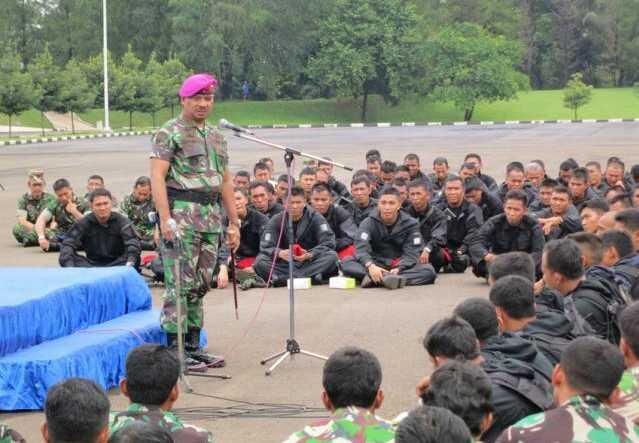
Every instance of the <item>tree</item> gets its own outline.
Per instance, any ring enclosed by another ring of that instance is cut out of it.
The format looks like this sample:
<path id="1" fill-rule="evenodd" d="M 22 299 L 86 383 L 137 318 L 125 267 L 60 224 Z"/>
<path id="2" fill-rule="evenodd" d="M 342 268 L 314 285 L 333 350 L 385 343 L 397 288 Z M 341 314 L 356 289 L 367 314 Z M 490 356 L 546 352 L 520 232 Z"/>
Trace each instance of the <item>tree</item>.
<path id="1" fill-rule="evenodd" d="M 44 112 L 52 111 L 57 107 L 57 103 L 60 93 L 60 75 L 61 71 L 54 63 L 53 58 L 46 45 L 44 51 L 37 55 L 33 62 L 29 67 L 33 82 L 37 89 L 41 91 L 38 99 L 35 104 L 35 108 L 40 111 L 42 135 L 44 136 Z"/>
<path id="2" fill-rule="evenodd" d="M 165 106 L 169 106 L 171 109 L 171 117 L 174 118 L 174 108 L 179 102 L 178 92 L 182 83 L 189 73 L 187 69 L 178 58 L 171 57 L 162 64 L 162 76 L 163 80 L 161 84 L 164 101 Z"/>
<path id="3" fill-rule="evenodd" d="M 574 110 L 573 111 L 575 121 L 578 117 L 578 109 L 591 101 L 593 87 L 584 83 L 582 73 L 575 73 L 568 82 L 563 97 L 564 107 Z"/>
<path id="4" fill-rule="evenodd" d="M 155 55 L 152 53 L 145 69 L 144 75 L 140 77 L 138 88 L 137 101 L 137 109 L 142 112 L 148 112 L 152 114 L 152 125 L 156 128 L 156 114 L 162 107 L 164 103 L 164 89 L 161 85 L 165 82 L 163 66 L 156 60 Z"/>
<path id="5" fill-rule="evenodd" d="M 121 62 L 116 71 L 113 86 L 113 109 L 124 111 L 129 114 L 129 127 L 133 128 L 133 112 L 137 110 L 139 105 L 138 101 L 142 75 L 141 68 L 142 61 L 134 55 L 130 46 L 129 49 L 123 56 Z"/>
<path id="6" fill-rule="evenodd" d="M 423 71 L 421 60 L 420 40 L 418 34 L 418 19 L 412 7 L 399 0 L 339 0 L 335 8 L 320 25 L 320 47 L 318 53 L 310 59 L 307 71 L 311 78 L 337 96 L 361 99 L 361 120 L 366 121 L 368 99 L 370 94 L 380 94 L 387 103 L 396 104 L 408 93 L 418 91 Z"/>
<path id="7" fill-rule="evenodd" d="M 0 112 L 9 116 L 9 136 L 12 136 L 12 117 L 31 108 L 36 102 L 41 92 L 33 83 L 31 75 L 27 72 L 23 72 L 18 54 L 6 51 L 0 59 Z"/>
<path id="8" fill-rule="evenodd" d="M 428 88 L 436 99 L 443 101 L 451 101 L 460 109 L 464 111 L 464 121 L 471 121 L 475 107 L 478 102 L 492 102 L 498 100 L 513 100 L 520 89 L 527 87 L 527 79 L 516 68 L 521 59 L 521 48 L 517 43 L 509 41 L 499 36 L 494 36 L 474 24 L 465 23 L 461 25 L 446 27 L 426 42 L 426 65 L 430 68 L 427 80 Z"/>
<path id="9" fill-rule="evenodd" d="M 56 103 L 55 111 L 62 113 L 70 112 L 71 118 L 72 132 L 75 133 L 74 113 L 84 112 L 93 106 L 95 102 L 95 90 L 88 82 L 78 62 L 73 59 L 69 61 L 60 75 L 60 81 L 61 85 Z"/>

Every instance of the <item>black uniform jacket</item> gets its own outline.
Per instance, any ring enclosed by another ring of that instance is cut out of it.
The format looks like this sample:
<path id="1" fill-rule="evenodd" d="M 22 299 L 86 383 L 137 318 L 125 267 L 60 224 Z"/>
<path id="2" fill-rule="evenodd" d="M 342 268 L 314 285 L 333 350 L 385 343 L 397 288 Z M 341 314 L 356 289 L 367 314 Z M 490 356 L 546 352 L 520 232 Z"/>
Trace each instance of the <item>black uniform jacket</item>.
<path id="1" fill-rule="evenodd" d="M 418 221 L 421 234 L 426 246 L 432 251 L 438 248 L 442 248 L 446 247 L 447 241 L 447 219 L 443 212 L 435 205 L 429 204 L 424 211 L 419 212 L 412 206 L 407 212 Z"/>

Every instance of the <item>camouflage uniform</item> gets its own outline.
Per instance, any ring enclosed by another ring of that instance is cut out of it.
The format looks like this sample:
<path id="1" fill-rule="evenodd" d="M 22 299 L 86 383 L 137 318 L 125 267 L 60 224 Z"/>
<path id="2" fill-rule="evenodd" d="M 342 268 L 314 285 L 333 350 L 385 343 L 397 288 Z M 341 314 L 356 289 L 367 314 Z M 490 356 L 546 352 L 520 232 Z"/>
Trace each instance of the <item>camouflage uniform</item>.
<path id="1" fill-rule="evenodd" d="M 632 368 L 625 371 L 618 386 L 621 392 L 620 400 L 612 406 L 614 410 L 621 415 L 631 420 L 637 425 L 639 425 L 639 366 Z"/>
<path id="2" fill-rule="evenodd" d="M 201 329 L 203 320 L 203 309 L 202 298 L 210 287 L 216 261 L 218 244 L 222 231 L 222 209 L 220 204 L 221 196 L 210 204 L 201 204 L 169 197 L 172 218 L 176 220 L 181 236 L 181 252 L 169 242 L 162 242 L 161 251 L 164 267 L 166 292 L 161 320 L 163 329 L 169 333 L 177 333 L 177 318 L 175 300 L 175 267 L 176 259 L 180 259 L 181 274 L 180 279 L 183 308 L 182 312 L 186 313 L 185 330 L 190 328 Z M 227 144 L 220 132 L 208 124 L 202 129 L 197 128 L 194 123 L 180 116 L 165 123 L 152 138 L 153 145 L 151 157 L 171 162 L 166 178 L 167 192 L 176 191 L 194 191 L 211 196 L 220 193 L 224 174 L 228 163 Z"/>
<path id="3" fill-rule="evenodd" d="M 204 429 L 181 422 L 175 415 L 168 411 L 164 411 L 158 406 L 146 406 L 135 403 L 131 403 L 125 412 L 117 413 L 113 412 L 110 414 L 109 429 L 111 435 L 128 426 L 137 421 L 140 421 L 156 425 L 170 433 L 175 443 L 213 443 L 213 438 L 212 433 Z"/>
<path id="4" fill-rule="evenodd" d="M 639 428 L 628 419 L 618 414 L 595 397 L 588 395 L 573 397 L 557 408 L 541 413 L 531 415 L 521 420 L 504 431 L 497 441 L 499 443 L 513 443 L 542 442 L 566 443 L 579 442 L 606 443 L 612 442 L 625 443 L 639 442 Z"/>
<path id="5" fill-rule="evenodd" d="M 345 443 L 350 442 L 367 443 L 394 443 L 395 433 L 391 422 L 381 419 L 367 410 L 353 406 L 336 410 L 331 417 L 319 421 L 290 436 L 284 443 L 307 443 L 324 442 Z"/>
<path id="6" fill-rule="evenodd" d="M 142 202 L 137 201 L 131 193 L 123 199 L 120 208 L 120 212 L 131 220 L 133 224 L 134 230 L 139 239 L 144 242 L 153 242 L 153 236 L 155 224 L 149 221 L 149 213 L 155 212 L 155 207 L 151 198 L 148 199 Z"/>
<path id="7" fill-rule="evenodd" d="M 76 219 L 73 215 L 66 211 L 65 205 L 60 204 L 56 198 L 44 208 L 43 213 L 47 215 L 47 218 L 55 220 L 57 226 L 52 230 L 52 234 L 57 237 L 62 236 L 68 232 L 75 223 Z M 74 196 L 73 201 L 77 207 L 77 210 L 82 214 L 86 213 L 89 209 L 81 198 Z"/>
<path id="8" fill-rule="evenodd" d="M 18 200 L 17 217 L 26 217 L 27 221 L 33 224 L 35 224 L 38 217 L 45 208 L 55 203 L 56 199 L 52 194 L 44 193 L 40 199 L 33 199 L 30 193 L 26 193 Z M 19 223 L 13 227 L 13 235 L 18 242 L 26 246 L 34 246 L 38 245 L 38 236 L 34 229 L 30 231 Z M 50 230 L 47 234 L 51 234 Z"/>
<path id="9" fill-rule="evenodd" d="M 9 427 L 5 425 L 0 425 L 0 443 L 23 443 L 27 441 L 17 432 L 13 430 Z"/>

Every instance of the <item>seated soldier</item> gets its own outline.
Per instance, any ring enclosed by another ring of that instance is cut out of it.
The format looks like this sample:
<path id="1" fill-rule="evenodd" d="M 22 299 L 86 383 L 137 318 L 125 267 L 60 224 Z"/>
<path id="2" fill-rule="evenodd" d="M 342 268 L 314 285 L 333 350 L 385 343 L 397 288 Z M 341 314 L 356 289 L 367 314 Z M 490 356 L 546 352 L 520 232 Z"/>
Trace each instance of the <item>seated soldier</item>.
<path id="1" fill-rule="evenodd" d="M 43 210 L 55 202 L 55 197 L 51 194 L 44 192 L 45 181 L 44 178 L 44 171 L 35 169 L 29 171 L 27 185 L 30 191 L 22 195 L 18 201 L 17 212 L 18 223 L 13 227 L 13 235 L 17 242 L 25 247 L 38 245 L 38 235 L 35 229 L 35 224 L 38 217 Z M 52 232 L 48 231 L 48 237 L 52 238 Z"/>
<path id="2" fill-rule="evenodd" d="M 282 204 L 284 203 L 288 194 L 289 184 L 289 177 L 287 174 L 283 174 L 278 177 L 277 183 L 275 188 L 275 192 L 276 202 Z M 295 186 L 295 179 L 290 176 L 290 180 L 293 186 Z"/>
<path id="3" fill-rule="evenodd" d="M 345 260 L 341 266 L 345 275 L 361 281 L 361 287 L 366 288 L 381 285 L 389 289 L 396 289 L 408 285 L 419 285 L 435 283 L 436 274 L 432 265 L 419 263 L 419 256 L 423 249 L 423 242 L 420 232 L 418 222 L 404 211 L 401 210 L 399 192 L 393 188 L 385 188 L 379 201 L 377 210 L 360 224 L 355 241 L 356 252 L 355 259 Z"/>
<path id="4" fill-rule="evenodd" d="M 260 181 L 267 182 L 272 179 L 271 170 L 267 164 L 262 162 L 259 162 L 255 164 L 253 171 L 254 181 Z"/>
<path id="5" fill-rule="evenodd" d="M 537 189 L 530 183 L 526 182 L 525 177 L 524 167 L 522 163 L 516 161 L 508 164 L 506 170 L 506 181 L 499 187 L 498 194 L 499 197 L 503 202 L 508 192 L 512 190 L 520 190 L 526 193 L 527 199 L 527 207 L 534 207 L 539 204 L 535 202 L 539 199 Z"/>
<path id="6" fill-rule="evenodd" d="M 391 186 L 396 189 L 399 193 L 400 197 L 401 209 L 407 210 L 412 206 L 409 199 L 409 195 L 408 191 L 407 182 L 402 179 L 392 179 Z"/>
<path id="7" fill-rule="evenodd" d="M 602 266 L 611 268 L 613 273 L 615 282 L 624 293 L 634 300 L 639 300 L 639 255 L 635 252 L 632 240 L 626 231 L 614 229 L 601 234 L 602 250 Z"/>
<path id="8" fill-rule="evenodd" d="M 130 222 L 125 216 L 112 211 L 112 201 L 110 191 L 99 187 L 90 195 L 91 212 L 74 225 L 67 234 L 62 244 L 59 259 L 60 267 L 90 267 L 133 266 L 138 268 L 140 261 L 140 244 Z M 87 257 L 77 254 L 81 249 L 85 251 Z"/>
<path id="9" fill-rule="evenodd" d="M 45 403 L 44 412 L 46 420 L 41 429 L 43 441 L 50 443 L 82 442 L 91 443 L 106 443 L 109 436 L 109 429 L 108 425 L 110 405 L 108 398 L 104 390 L 93 381 L 77 378 L 69 378 L 55 385 L 48 391 Z"/>
<path id="10" fill-rule="evenodd" d="M 503 213 L 503 205 L 500 199 L 494 194 L 486 190 L 484 184 L 477 177 L 471 177 L 465 180 L 465 195 L 464 197 L 467 202 L 472 203 L 480 207 L 482 211 L 483 219 L 487 220 L 492 217 L 497 215 Z"/>
<path id="11" fill-rule="evenodd" d="M 535 189 L 539 189 L 542 181 L 546 178 L 546 174 L 543 166 L 538 163 L 533 161 L 526 165 L 525 176 L 526 182 L 531 184 Z"/>
<path id="12" fill-rule="evenodd" d="M 317 173 L 316 169 L 307 167 L 300 172 L 299 177 L 298 183 L 300 187 L 304 190 L 305 196 L 307 203 L 310 202 L 310 198 L 313 185 L 317 182 Z"/>
<path id="13" fill-rule="evenodd" d="M 444 266 L 445 262 L 442 250 L 446 247 L 447 241 L 447 219 L 443 212 L 436 206 L 430 203 L 431 195 L 431 187 L 430 183 L 427 179 L 423 178 L 409 182 L 409 197 L 411 204 L 408 213 L 418 221 L 420 232 L 424 241 L 424 245 L 419 258 L 421 264 L 431 264 L 437 273 Z"/>
<path id="14" fill-rule="evenodd" d="M 255 272 L 266 282 L 272 269 L 271 282 L 273 286 L 285 286 L 289 275 L 289 261 L 293 259 L 294 271 L 294 278 L 312 278 L 315 283 L 323 283 L 331 276 L 336 274 L 338 257 L 335 251 L 335 236 L 323 216 L 306 205 L 304 189 L 298 187 L 293 187 L 288 198 L 288 210 L 293 226 L 293 238 L 289 240 L 289 232 L 282 220 L 286 212 L 275 215 L 266 226 L 260 244 L 260 251 L 253 266 Z M 285 229 L 280 237 L 280 231 L 283 225 Z M 292 244 L 292 251 L 287 247 Z M 276 261 L 272 267 L 272 260 Z"/>
<path id="15" fill-rule="evenodd" d="M 372 186 L 370 181 L 365 175 L 356 175 L 351 182 L 351 192 L 353 200 L 351 204 L 346 207 L 352 215 L 354 223 L 359 226 L 364 219 L 365 219 L 375 211 L 377 207 L 377 201 L 371 197 Z"/>
<path id="16" fill-rule="evenodd" d="M 597 198 L 597 194 L 589 187 L 588 173 L 587 169 L 582 167 L 583 168 L 576 168 L 573 172 L 569 182 L 569 188 L 571 192 L 573 205 L 579 213 L 586 203 L 591 200 Z"/>
<path id="17" fill-rule="evenodd" d="M 598 226 L 599 220 L 603 214 L 609 211 L 609 205 L 605 200 L 597 198 L 587 201 L 583 206 L 580 213 L 580 218 L 583 231 L 589 233 L 596 234 L 598 230 Z"/>
<path id="18" fill-rule="evenodd" d="M 613 410 L 608 404 L 618 397 L 617 385 L 621 379 L 624 368 L 624 360 L 619 350 L 609 343 L 593 337 L 581 337 L 570 343 L 562 354 L 560 363 L 553 372 L 552 383 L 556 408 L 532 416 L 518 422 L 504 431 L 497 441 L 501 443 L 555 442 L 560 443 L 569 443 L 577 441 L 602 441 L 630 442 L 639 440 L 637 426 Z"/>
<path id="19" fill-rule="evenodd" d="M 0 425 L 0 442 L 5 443 L 26 443 L 26 440 L 18 432 L 14 430 L 10 427 L 6 425 Z"/>
<path id="20" fill-rule="evenodd" d="M 485 184 L 486 188 L 489 192 L 495 193 L 498 191 L 498 187 L 497 183 L 494 178 L 481 172 L 483 165 L 482 159 L 479 154 L 475 153 L 467 153 L 464 159 L 465 164 L 471 163 L 475 165 L 475 176 L 481 180 Z"/>
<path id="21" fill-rule="evenodd" d="M 598 161 L 588 161 L 585 166 L 588 172 L 589 184 L 590 188 L 597 194 L 599 198 L 603 198 L 606 191 L 608 187 L 607 183 L 603 179 L 603 175 L 601 165 Z"/>
<path id="22" fill-rule="evenodd" d="M 326 362 L 323 371 L 323 390 L 321 398 L 326 409 L 331 413 L 330 417 L 318 421 L 291 435 L 284 443 L 321 442 L 374 442 L 378 443 L 393 442 L 395 433 L 391 423 L 375 415 L 375 411 L 382 406 L 384 395 L 380 387 L 382 380 L 382 369 L 378 360 L 371 352 L 355 347 L 344 347 L 334 352 Z"/>
<path id="23" fill-rule="evenodd" d="M 145 344 L 135 348 L 129 352 L 126 361 L 126 377 L 120 381 L 120 392 L 131 402 L 125 411 L 111 414 L 109 422 L 110 435 L 115 436 L 136 422 L 143 422 L 153 424 L 169 432 L 175 443 L 211 443 L 213 439 L 212 434 L 205 430 L 183 422 L 171 413 L 171 409 L 178 399 L 180 394 L 178 383 L 180 371 L 180 364 L 176 354 L 164 346 L 153 344 Z"/>
<path id="24" fill-rule="evenodd" d="M 428 177 L 419 169 L 421 168 L 420 159 L 418 155 L 414 153 L 408 153 L 404 158 L 403 165 L 407 167 L 409 171 L 410 180 L 420 179 L 424 179 Z"/>
<path id="25" fill-rule="evenodd" d="M 108 443 L 137 443 L 141 442 L 150 443 L 172 443 L 175 441 L 167 430 L 163 429 L 156 425 L 141 421 L 136 421 L 109 438 Z"/>
<path id="26" fill-rule="evenodd" d="M 134 185 L 133 192 L 124 198 L 120 206 L 120 212 L 128 218 L 132 222 L 132 226 L 140 242 L 141 249 L 145 251 L 152 251 L 156 249 L 156 242 L 154 236 L 156 224 L 149 219 L 149 214 L 155 213 L 155 208 L 151 194 L 151 181 L 149 177 L 142 176 L 137 179 Z"/>
<path id="27" fill-rule="evenodd" d="M 398 165 L 394 177 L 395 178 L 400 178 L 406 181 L 410 181 L 410 171 L 408 167 L 404 165 Z"/>
<path id="28" fill-rule="evenodd" d="M 236 173 L 233 179 L 234 188 L 235 187 L 239 187 L 248 190 L 249 185 L 251 181 L 250 173 L 245 170 L 241 170 L 237 172 Z"/>
<path id="29" fill-rule="evenodd" d="M 324 217 L 335 235 L 336 251 L 341 261 L 349 257 L 353 257 L 355 253 L 354 240 L 357 231 L 357 227 L 354 223 L 351 215 L 347 210 L 337 205 L 332 203 L 331 193 L 329 187 L 323 183 L 318 183 L 313 186 L 311 197 L 311 204 L 312 208 Z"/>
<path id="30" fill-rule="evenodd" d="M 580 317 L 579 322 L 586 322 L 589 327 L 589 331 L 599 337 L 615 343 L 619 343 L 619 331 L 610 314 L 609 305 L 618 302 L 616 294 L 611 291 L 609 287 L 596 278 L 590 277 L 583 278 L 585 275 L 581 251 L 577 243 L 570 239 L 552 240 L 546 244 L 542 258 L 543 283 L 549 288 L 555 290 L 561 294 L 566 302 L 566 312 L 574 318 Z"/>
<path id="31" fill-rule="evenodd" d="M 579 167 L 578 163 L 572 158 L 569 158 L 561 162 L 557 178 L 557 182 L 561 185 L 567 187 L 569 186 L 569 182 L 573 174 L 573 171 Z"/>
<path id="32" fill-rule="evenodd" d="M 366 170 L 372 175 L 370 178 L 373 186 L 376 190 L 380 188 L 382 183 L 381 178 L 381 166 L 382 160 L 378 157 L 367 158 L 367 166 Z"/>
<path id="33" fill-rule="evenodd" d="M 336 179 L 333 175 L 333 165 L 330 163 L 320 161 L 318 164 L 318 169 L 322 170 L 328 178 L 326 182 L 333 196 L 337 199 L 344 199 L 350 202 L 351 198 L 350 193 L 346 185 Z M 328 157 L 323 157 L 325 160 L 332 161 L 332 159 Z"/>
<path id="34" fill-rule="evenodd" d="M 626 231 L 630 236 L 632 238 L 635 251 L 639 253 L 639 209 L 633 208 L 614 213 L 614 228 Z"/>
<path id="35" fill-rule="evenodd" d="M 610 210 L 618 212 L 627 209 L 632 208 L 633 206 L 632 202 L 629 196 L 625 194 L 621 194 L 623 195 L 618 195 L 610 199 L 609 202 Z"/>
<path id="36" fill-rule="evenodd" d="M 469 248 L 475 240 L 480 227 L 483 223 L 483 216 L 480 208 L 474 204 L 467 202 L 464 198 L 464 184 L 461 178 L 455 175 L 446 182 L 444 190 L 444 198 L 438 206 L 447 217 L 447 246 L 443 251 L 444 255 L 446 272 L 463 273 L 470 264 Z"/>
<path id="37" fill-rule="evenodd" d="M 526 366 L 534 370 L 539 382 L 550 382 L 553 367 L 545 356 L 539 350 L 533 342 L 516 333 L 505 331 L 500 334 L 499 321 L 494 305 L 487 299 L 476 297 L 470 297 L 456 306 L 454 313 L 465 320 L 473 327 L 479 341 L 481 354 L 487 363 L 497 362 L 503 357 L 512 358 L 522 363 Z"/>
<path id="38" fill-rule="evenodd" d="M 449 169 L 448 160 L 443 157 L 436 157 L 433 162 L 433 173 L 428 174 L 428 178 L 432 184 L 433 193 L 440 193 L 443 189 L 446 181 L 453 175 L 449 173 Z"/>
<path id="39" fill-rule="evenodd" d="M 521 190 L 512 190 L 507 194 L 504 203 L 504 214 L 500 214 L 486 221 L 479 230 L 477 241 L 473 243 L 470 252 L 473 263 L 473 271 L 476 276 L 484 278 L 488 276 L 488 266 L 497 255 L 509 252 L 519 251 L 531 254 L 540 276 L 541 257 L 545 241 L 543 232 L 535 219 L 527 214 L 526 196 Z"/>
<path id="40" fill-rule="evenodd" d="M 236 262 L 234 266 L 238 271 L 235 277 L 239 283 L 241 289 L 246 290 L 253 287 L 261 288 L 266 286 L 265 282 L 255 273 L 253 266 L 259 250 L 261 236 L 269 221 L 267 216 L 249 206 L 247 192 L 242 188 L 235 187 L 234 193 L 236 212 L 240 221 L 240 244 L 235 254 Z M 231 259 L 231 254 L 225 242 L 221 242 L 218 257 L 219 268 L 217 278 L 217 288 L 222 289 L 227 286 L 229 279 L 229 266 Z"/>
<path id="41" fill-rule="evenodd" d="M 619 321 L 621 333 L 620 349 L 624 357 L 625 365 L 626 369 L 618 386 L 621 395 L 613 404 L 613 408 L 621 415 L 632 420 L 632 421 L 639 424 L 639 322 L 636 321 L 639 317 L 639 302 L 635 302 L 630 305 L 621 313 Z"/>
<path id="42" fill-rule="evenodd" d="M 419 406 L 410 412 L 401 422 L 397 428 L 395 438 L 395 443 L 438 443 L 442 442 L 453 443 L 467 443 L 473 440 L 470 431 L 462 419 L 447 409 L 439 407 L 427 406 Z"/>
<path id="43" fill-rule="evenodd" d="M 249 191 L 251 206 L 258 211 L 269 218 L 269 219 L 283 211 L 284 209 L 283 205 L 278 202 L 272 202 L 271 196 L 273 195 L 273 187 L 268 181 L 253 181 L 249 186 Z"/>
<path id="44" fill-rule="evenodd" d="M 441 319 L 430 328 L 423 340 L 423 344 L 434 367 L 437 368 L 452 360 L 471 362 L 482 367 L 491 381 L 492 391 L 491 405 L 494 411 L 492 425 L 482 435 L 482 442 L 493 442 L 506 427 L 529 415 L 547 409 L 552 403 L 549 384 L 543 380 L 539 381 L 534 371 L 520 362 L 511 358 L 505 358 L 496 361 L 486 362 L 480 354 L 477 337 L 472 327 L 464 320 L 457 316 Z M 430 378 L 424 376 L 417 386 L 417 391 L 420 396 L 428 389 Z"/>
<path id="45" fill-rule="evenodd" d="M 59 179 L 54 182 L 53 187 L 56 196 L 56 200 L 52 202 L 41 212 L 36 221 L 35 228 L 38 238 L 39 245 L 43 251 L 47 252 L 60 251 L 60 245 L 71 228 L 76 222 L 81 219 L 88 208 L 82 200 L 75 195 L 68 180 L 64 179 Z M 51 223 L 51 231 L 47 237 L 46 226 Z"/>
<path id="46" fill-rule="evenodd" d="M 623 190 L 624 188 L 624 192 L 628 191 L 633 185 L 627 181 L 625 177 L 625 163 L 618 157 L 613 156 L 608 159 L 604 175 L 605 181 L 609 188 L 620 186 Z"/>
<path id="47" fill-rule="evenodd" d="M 397 170 L 397 164 L 392 161 L 386 160 L 382 163 L 381 170 L 381 179 L 384 186 L 390 185 L 395 177 Z"/>
<path id="48" fill-rule="evenodd" d="M 422 403 L 427 406 L 446 408 L 461 418 L 468 427 L 474 438 L 479 441 L 483 433 L 489 429 L 492 423 L 493 410 L 492 403 L 492 388 L 490 379 L 480 367 L 470 362 L 452 360 L 445 363 L 437 368 L 430 377 L 428 388 L 421 395 Z"/>
<path id="49" fill-rule="evenodd" d="M 558 186 L 558 184 L 556 180 L 549 178 L 544 178 L 539 187 L 538 199 L 537 199 L 532 203 L 527 206 L 532 213 L 536 213 L 544 210 L 550 208 L 551 201 L 554 188 Z"/>
<path id="50" fill-rule="evenodd" d="M 535 214 L 543 230 L 546 240 L 558 239 L 582 230 L 582 228 L 579 214 L 576 209 L 572 204 L 570 191 L 565 186 L 558 186 L 553 190 L 550 208 L 540 211 Z"/>
<path id="51" fill-rule="evenodd" d="M 606 191 L 604 195 L 605 200 L 610 204 L 612 200 L 618 197 L 622 197 L 626 195 L 626 191 L 624 187 L 620 185 L 616 185 L 618 186 L 609 187 Z"/>

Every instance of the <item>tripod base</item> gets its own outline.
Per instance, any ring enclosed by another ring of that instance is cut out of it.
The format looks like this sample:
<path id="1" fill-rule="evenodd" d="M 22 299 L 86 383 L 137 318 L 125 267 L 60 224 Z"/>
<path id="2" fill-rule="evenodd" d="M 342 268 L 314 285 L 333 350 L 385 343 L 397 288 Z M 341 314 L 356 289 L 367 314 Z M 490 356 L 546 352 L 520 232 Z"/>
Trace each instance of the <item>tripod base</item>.
<path id="1" fill-rule="evenodd" d="M 268 357 L 261 361 L 260 364 L 264 365 L 271 361 L 276 360 L 272 366 L 265 371 L 265 375 L 271 375 L 283 361 L 289 358 L 293 359 L 296 353 L 322 360 L 328 360 L 327 357 L 301 349 L 299 345 L 295 339 L 288 339 L 286 343 L 286 349 Z"/>

